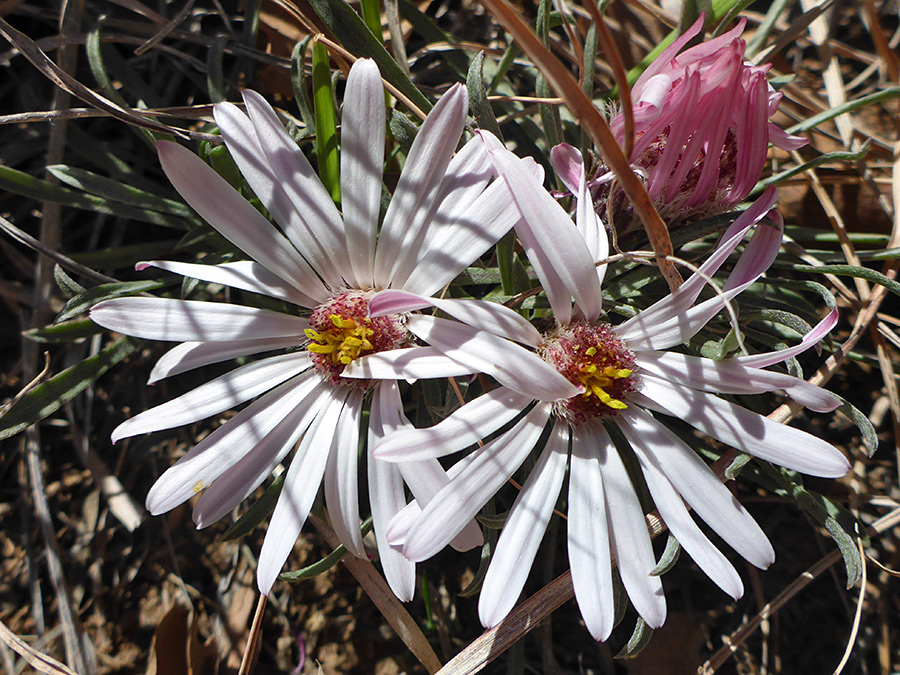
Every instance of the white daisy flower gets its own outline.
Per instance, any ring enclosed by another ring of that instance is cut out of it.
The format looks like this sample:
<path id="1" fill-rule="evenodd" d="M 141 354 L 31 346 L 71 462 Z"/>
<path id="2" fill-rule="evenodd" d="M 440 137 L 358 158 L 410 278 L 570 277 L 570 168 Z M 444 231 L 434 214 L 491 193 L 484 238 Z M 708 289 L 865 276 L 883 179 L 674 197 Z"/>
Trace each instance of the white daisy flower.
<path id="1" fill-rule="evenodd" d="M 179 342 L 154 367 L 150 382 L 205 365 L 278 349 L 284 353 L 252 361 L 177 398 L 127 420 L 114 431 L 113 440 L 196 422 L 256 399 L 194 447 L 158 479 L 146 499 L 152 514 L 164 513 L 199 494 L 193 513 L 198 528 L 208 526 L 244 500 L 297 445 L 259 557 L 258 585 L 267 595 L 294 545 L 324 479 L 325 504 L 340 540 L 353 555 L 363 556 L 357 489 L 359 433 L 367 393 L 371 393 L 369 447 L 390 432 L 407 427 L 396 383 L 340 379 L 342 370 L 362 355 L 389 350 L 406 355 L 412 337 L 399 314 L 370 318 L 367 301 L 378 288 L 413 289 L 423 297 L 439 291 L 498 240 L 520 217 L 503 181 L 495 181 L 482 137 L 474 138 L 455 154 L 464 126 L 468 104 L 466 88 L 456 85 L 437 103 L 417 134 L 379 230 L 386 113 L 380 75 L 373 61 L 360 59 L 352 67 L 347 82 L 342 121 L 341 184 L 343 214 L 339 212 L 308 161 L 264 99 L 250 90 L 243 93 L 246 113 L 228 102 L 216 106 L 214 116 L 229 150 L 251 188 L 274 219 L 277 228 L 195 154 L 176 144 L 162 142 L 157 147 L 164 171 L 183 198 L 220 233 L 248 255 L 251 260 L 213 265 L 158 261 L 140 264 L 268 296 L 312 311 L 286 313 L 220 302 L 135 297 L 105 301 L 92 308 L 91 318 L 106 328 L 141 338 Z M 422 504 L 449 480 L 435 459 L 399 465 L 370 461 L 367 470 L 374 525 L 385 575 L 400 599 L 414 596 L 415 566 L 384 543 L 384 529 L 405 502 L 403 477 Z M 455 547 L 464 550 L 481 544 L 481 529 L 470 519 L 451 540 Z M 450 375 L 471 371 L 440 355 L 418 351 L 408 367 L 439 357 Z"/>
<path id="2" fill-rule="evenodd" d="M 685 503 L 746 560 L 763 569 L 775 559 L 773 549 L 759 526 L 699 456 L 655 415 L 675 416 L 721 442 L 765 460 L 813 476 L 838 477 L 850 468 L 840 451 L 812 435 L 775 422 L 724 399 L 716 394 L 749 394 L 780 390 L 812 410 L 827 412 L 839 406 L 837 397 L 800 379 L 764 369 L 814 346 L 836 323 L 836 311 L 823 320 L 797 346 L 777 352 L 714 361 L 674 351 L 765 272 L 780 248 L 781 230 L 771 189 L 736 220 L 708 260 L 676 291 L 615 327 L 601 321 L 601 283 L 607 266 L 593 263 L 609 256 L 605 230 L 595 214 L 583 174 L 576 177 L 576 224 L 543 188 L 531 167 L 501 148 L 491 151 L 499 174 L 506 180 L 524 217 L 515 228 L 550 301 L 557 325 L 533 341 L 518 340 L 535 350 L 498 338 L 481 358 L 517 369 L 488 371 L 503 385 L 472 401 L 432 428 L 397 431 L 374 448 L 375 456 L 393 461 L 426 460 L 460 451 L 512 424 L 511 428 L 465 457 L 448 471 L 452 481 L 424 506 L 414 502 L 395 517 L 387 536 L 410 560 L 422 561 L 443 548 L 519 468 L 545 434 L 546 439 L 538 459 L 509 514 L 483 584 L 479 607 L 482 624 L 493 627 L 512 609 L 522 589 L 562 486 L 568 460 L 568 553 L 576 599 L 588 629 L 596 640 L 607 639 L 614 625 L 612 558 L 616 559 L 624 587 L 639 615 L 654 629 L 664 623 L 666 609 L 661 580 L 650 573 L 657 565 L 635 488 L 607 429 L 615 424 L 631 445 L 650 493 L 670 531 L 708 576 L 733 598 L 742 595 L 743 585 L 735 569 L 692 520 Z M 541 396 L 524 385 L 535 356 L 578 389 L 561 397 Z M 701 291 L 754 224 L 768 215 L 777 225 L 760 224 L 719 294 L 695 305 Z M 371 301 L 371 313 L 404 311 L 430 302 L 399 291 L 386 291 Z M 457 327 L 456 345 L 483 339 L 491 327 L 472 320 Z M 346 375 L 381 369 L 382 353 L 359 360 Z M 429 341 L 455 359 L 459 354 L 435 339 Z M 403 367 L 395 363 L 390 373 L 403 378 Z"/>

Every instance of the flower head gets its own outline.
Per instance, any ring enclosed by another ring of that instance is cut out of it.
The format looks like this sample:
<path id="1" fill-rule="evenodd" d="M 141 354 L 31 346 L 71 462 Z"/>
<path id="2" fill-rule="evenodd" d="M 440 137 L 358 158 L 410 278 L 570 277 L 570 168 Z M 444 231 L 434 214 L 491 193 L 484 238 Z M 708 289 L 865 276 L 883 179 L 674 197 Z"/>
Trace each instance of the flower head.
<path id="1" fill-rule="evenodd" d="M 727 211 L 746 198 L 761 176 L 769 143 L 784 149 L 795 149 L 805 144 L 805 139 L 787 134 L 769 119 L 776 113 L 782 94 L 775 91 L 766 78 L 771 65 L 753 66 L 744 60 L 746 42 L 740 37 L 746 22 L 742 19 L 734 29 L 718 37 L 678 52 L 701 31 L 702 18 L 660 54 L 636 81 L 631 91 L 635 131 L 630 162 L 645 177 L 649 193 L 662 217 L 671 223 Z M 625 143 L 625 116 L 620 112 L 609 124 L 620 143 Z M 621 198 L 615 198 L 612 205 L 628 223 Z"/>
<path id="2" fill-rule="evenodd" d="M 468 403 L 433 428 L 399 431 L 376 446 L 374 455 L 388 460 L 424 460 L 456 452 L 501 432 L 450 469 L 451 481 L 426 505 L 409 507 L 396 516 L 387 535 L 413 561 L 433 556 L 507 481 L 545 436 L 546 442 L 510 512 L 484 581 L 479 607 L 482 623 L 492 627 L 510 611 L 524 584 L 562 486 L 568 462 L 568 551 L 576 599 L 589 631 L 597 639 L 607 638 L 614 624 L 612 561 L 615 557 L 625 589 L 640 616 L 653 628 L 662 625 L 667 611 L 660 578 L 650 573 L 657 566 L 640 501 L 609 428 L 615 425 L 629 442 L 649 492 L 671 532 L 709 577 L 734 598 L 743 594 L 742 581 L 732 565 L 698 527 L 685 504 L 752 565 L 767 567 L 775 555 L 764 533 L 704 461 L 657 416 L 677 417 L 719 441 L 760 458 L 810 475 L 836 477 L 848 471 L 848 461 L 831 445 L 807 433 L 777 423 L 722 398 L 717 394 L 753 394 L 781 389 L 798 402 L 816 411 L 832 411 L 840 401 L 827 391 L 786 374 L 763 369 L 811 347 L 833 327 L 837 314 L 831 313 L 796 346 L 777 352 L 714 361 L 669 349 L 687 341 L 769 267 L 781 243 L 780 219 L 773 210 L 774 190 L 769 190 L 731 225 L 714 252 L 680 288 L 623 323 L 613 326 L 601 321 L 601 284 L 606 264 L 593 265 L 607 256 L 605 233 L 594 212 L 583 171 L 576 179 L 578 201 L 575 225 L 521 162 L 501 147 L 492 150 L 493 160 L 524 214 L 516 230 L 547 293 L 557 324 L 533 343 L 508 339 L 496 343 L 492 358 L 519 366 L 493 375 L 503 385 Z M 757 222 L 756 230 L 718 294 L 698 303 L 702 289 Z M 537 394 L 526 382 L 549 371 L 563 377 L 573 389 L 555 397 Z M 372 314 L 399 308 L 408 297 L 388 290 L 371 301 Z M 472 315 L 460 332 L 473 335 L 495 329 Z M 380 356 L 364 357 L 351 374 Z"/>
<path id="3" fill-rule="evenodd" d="M 177 398 L 127 420 L 113 432 L 113 440 L 192 423 L 254 400 L 195 446 L 159 478 L 146 499 L 153 514 L 164 513 L 198 494 L 193 516 L 202 528 L 233 510 L 296 448 L 262 548 L 258 573 L 259 590 L 268 594 L 308 515 L 322 481 L 330 518 L 339 538 L 351 553 L 363 557 L 357 490 L 359 432 L 365 406 L 370 404 L 369 447 L 387 434 L 407 427 L 396 382 L 356 381 L 339 377 L 345 369 L 367 354 L 404 352 L 412 337 L 401 316 L 369 317 L 368 300 L 378 288 L 410 288 L 425 296 L 438 291 L 491 246 L 520 217 L 502 181 L 494 181 L 482 138 L 477 136 L 455 153 L 466 120 L 466 88 L 454 85 L 436 105 L 417 134 L 380 228 L 385 118 L 384 96 L 375 62 L 359 60 L 350 70 L 343 107 L 340 212 L 303 154 L 264 99 L 250 90 L 243 93 L 246 113 L 230 103 L 217 104 L 214 114 L 226 145 L 252 190 L 275 220 L 276 227 L 196 155 L 174 143 L 160 142 L 157 148 L 164 172 L 184 199 L 214 228 L 251 259 L 214 265 L 165 261 L 140 264 L 272 297 L 296 307 L 282 312 L 229 303 L 161 298 L 123 298 L 100 303 L 91 310 L 93 320 L 110 329 L 141 338 L 180 342 L 157 362 L 150 379 L 154 381 L 204 365 L 281 350 L 237 368 Z M 384 544 L 386 524 L 405 503 L 404 479 L 423 505 L 448 479 L 435 459 L 406 465 L 370 461 L 366 470 L 375 530 L 386 576 L 400 598 L 412 598 L 415 580 L 414 565 Z M 452 543 L 462 550 L 481 544 L 481 532 L 473 520 Z"/>

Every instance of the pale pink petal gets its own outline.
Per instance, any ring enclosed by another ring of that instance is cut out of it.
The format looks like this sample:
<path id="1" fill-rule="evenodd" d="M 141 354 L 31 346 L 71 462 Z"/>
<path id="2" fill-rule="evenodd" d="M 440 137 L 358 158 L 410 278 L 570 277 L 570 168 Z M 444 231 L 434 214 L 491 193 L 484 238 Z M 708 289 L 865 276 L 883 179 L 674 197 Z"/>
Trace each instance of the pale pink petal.
<path id="1" fill-rule="evenodd" d="M 610 542 L 604 486 L 600 466 L 600 452 L 616 452 L 606 436 L 598 437 L 588 425 L 579 425 L 573 429 L 569 485 L 567 549 L 576 601 L 587 628 L 595 640 L 607 640 L 613 628 L 615 615 Z"/>
<path id="2" fill-rule="evenodd" d="M 252 258 L 311 298 L 326 299 L 327 293 L 298 252 L 252 205 L 201 159 L 185 148 L 171 142 L 161 141 L 156 146 L 162 167 L 172 184 L 190 206 L 222 235 Z"/>
<path id="3" fill-rule="evenodd" d="M 745 356 L 741 355 L 733 357 L 734 361 L 746 366 L 761 368 L 782 362 L 807 350 L 815 345 L 837 325 L 839 314 L 838 308 L 834 308 L 804 337 L 799 344 L 782 350 Z"/>
<path id="4" fill-rule="evenodd" d="M 567 462 L 568 424 L 557 421 L 546 445 L 523 487 L 508 516 L 483 583 L 478 606 L 480 619 L 483 626 L 492 627 L 499 623 L 509 612 L 515 604 L 521 592 L 533 563 L 561 488 Z"/>
<path id="5" fill-rule="evenodd" d="M 538 405 L 507 433 L 472 453 L 473 458 L 463 470 L 423 508 L 421 514 L 410 530 L 403 547 L 403 554 L 410 560 L 419 561 L 427 559 L 442 549 L 460 532 L 518 468 L 531 451 L 540 437 L 550 412 L 548 406 Z"/>
<path id="6" fill-rule="evenodd" d="M 439 457 L 457 452 L 476 443 L 515 418 L 532 402 L 533 398 L 504 387 L 498 387 L 466 404 L 435 426 L 421 429 L 404 429 L 391 435 L 378 444 L 372 451 L 378 459 L 393 461 L 408 461 Z"/>
<path id="7" fill-rule="evenodd" d="M 292 353 L 268 358 L 239 367 L 190 391 L 163 404 L 144 411 L 119 425 L 111 434 L 113 444 L 123 438 L 189 424 L 232 408 L 269 390 L 310 367 L 311 363 L 306 353 Z"/>
<path id="8" fill-rule="evenodd" d="M 464 365 L 446 356 L 440 351 L 432 347 L 411 347 L 375 353 L 361 357 L 348 364 L 341 373 L 341 377 L 360 379 L 397 379 L 412 380 L 464 376 L 481 372 L 476 368 Z"/>
<path id="9" fill-rule="evenodd" d="M 146 501 L 147 508 L 154 515 L 164 513 L 186 501 L 212 483 L 258 444 L 265 442 L 271 431 L 298 406 L 303 406 L 307 400 L 324 381 L 313 371 L 307 371 L 267 393 L 221 426 L 194 447 L 159 478 L 149 492 Z M 305 409 L 313 417 L 318 409 L 314 407 Z"/>
<path id="10" fill-rule="evenodd" d="M 463 129 L 468 102 L 466 88 L 455 84 L 438 102 L 429 114 L 417 134 L 384 219 L 375 254 L 375 286 L 381 288 L 403 285 L 412 269 L 423 236 L 422 229 L 426 226 L 435 206 L 434 201 L 438 193 Z"/>
<path id="11" fill-rule="evenodd" d="M 590 254 L 594 262 L 603 260 L 609 256 L 609 241 L 603 224 L 594 209 L 593 199 L 583 170 L 582 175 L 576 194 L 576 225 L 584 240 Z M 596 265 L 596 275 L 601 285 L 607 269 L 607 264 Z M 589 321 L 595 321 L 598 315 L 587 315 L 583 318 Z"/>
<path id="12" fill-rule="evenodd" d="M 250 261 L 241 261 L 212 265 L 176 262 L 172 261 L 147 261 L 136 264 L 136 270 L 141 271 L 151 266 L 187 277 L 237 288 L 269 296 L 309 308 L 314 307 L 317 302 L 256 262 Z"/>
<path id="13" fill-rule="evenodd" d="M 247 356 L 273 350 L 295 346 L 298 341 L 295 335 L 285 337 L 211 342 L 185 342 L 174 347 L 165 353 L 156 363 L 148 380 L 148 384 L 152 384 L 162 379 L 203 366 L 242 356 Z"/>
<path id="14" fill-rule="evenodd" d="M 774 561 L 774 551 L 765 534 L 753 518 L 700 457 L 667 427 L 639 408 L 633 407 L 620 416 L 622 430 L 642 462 L 652 464 L 707 524 L 740 555 L 757 567 L 765 568 Z"/>
<path id="15" fill-rule="evenodd" d="M 408 318 L 407 327 L 411 332 L 452 359 L 493 377 L 501 384 L 539 400 L 556 400 L 569 397 L 579 393 L 579 389 L 534 353 L 509 341 L 487 332 L 477 330 L 459 322 L 422 315 L 413 315 Z"/>
<path id="16" fill-rule="evenodd" d="M 740 450 L 796 471 L 821 477 L 834 478 L 844 476 L 850 468 L 849 462 L 836 448 L 815 436 L 773 421 L 713 395 L 696 391 L 658 379 L 645 373 L 641 379 L 640 393 L 634 397 L 647 407 L 683 419 L 700 431 Z"/>
<path id="17" fill-rule="evenodd" d="M 264 595 L 268 595 L 294 546 L 318 493 L 318 489 L 323 477 L 340 413 L 343 406 L 343 398 L 329 397 L 302 439 L 285 477 L 282 491 L 270 520 L 259 558 L 257 576 L 259 590 Z"/>
<path id="18" fill-rule="evenodd" d="M 252 307 L 220 303 L 149 297 L 129 297 L 109 300 L 97 304 L 90 310 L 90 317 L 95 323 L 114 331 L 140 338 L 167 341 L 229 341 L 249 338 L 273 338 L 295 336 L 299 343 L 308 325 L 308 320 L 300 317 Z"/>
<path id="19" fill-rule="evenodd" d="M 387 290 L 376 294 L 369 302 L 370 315 L 374 317 L 408 312 L 429 307 L 435 307 L 450 316 L 478 330 L 486 331 L 536 348 L 541 342 L 542 338 L 540 333 L 529 321 L 513 310 L 497 303 L 468 299 L 442 299 L 429 297 L 403 290 Z"/>
<path id="20" fill-rule="evenodd" d="M 357 284 L 362 287 L 371 287 L 374 281 L 373 270 L 377 230 L 381 200 L 385 139 L 385 104 L 384 93 L 378 68 L 371 59 L 359 59 L 352 67 L 347 79 L 341 122 L 341 197 L 347 250 L 353 274 Z"/>
<path id="21" fill-rule="evenodd" d="M 340 541 L 350 553 L 359 557 L 365 557 L 360 527 L 357 480 L 359 475 L 357 470 L 360 422 L 362 411 L 362 391 L 352 390 L 346 399 L 338 421 L 332 447 L 326 467 L 324 482 L 324 493 L 330 521 Z"/>
<path id="22" fill-rule="evenodd" d="M 583 159 L 579 150 L 566 143 L 559 143 L 550 150 L 550 161 L 556 175 L 573 195 L 578 195 L 579 187 L 584 177 Z"/>

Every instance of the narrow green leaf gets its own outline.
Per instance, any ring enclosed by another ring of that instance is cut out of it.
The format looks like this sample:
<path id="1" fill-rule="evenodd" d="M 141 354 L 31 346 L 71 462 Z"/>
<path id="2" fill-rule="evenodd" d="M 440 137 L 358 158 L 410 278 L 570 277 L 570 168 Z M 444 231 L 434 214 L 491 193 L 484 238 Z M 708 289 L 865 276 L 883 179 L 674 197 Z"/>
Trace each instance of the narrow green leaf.
<path id="1" fill-rule="evenodd" d="M 336 116 L 332 86 L 329 56 L 324 44 L 318 42 L 313 45 L 312 76 L 316 139 L 316 146 L 319 174 L 322 181 L 335 203 L 340 203 L 340 185 L 338 143 L 336 128 Z"/>
<path id="2" fill-rule="evenodd" d="M 319 561 L 299 570 L 280 573 L 279 578 L 285 581 L 293 582 L 299 581 L 313 577 L 323 573 L 335 566 L 347 553 L 346 549 L 343 545 L 339 545 L 332 552 Z M 372 519 L 370 515 L 361 525 L 361 532 L 364 537 L 372 528 Z"/>
<path id="3" fill-rule="evenodd" d="M 796 134 L 813 128 L 844 113 L 853 111 L 872 104 L 894 99 L 900 98 L 900 87 L 891 87 L 878 92 L 861 97 L 808 118 L 786 130 L 789 134 Z"/>
<path id="4" fill-rule="evenodd" d="M 418 129 L 412 121 L 405 115 L 396 109 L 392 109 L 389 125 L 392 136 L 403 149 L 408 152 L 417 133 Z"/>
<path id="5" fill-rule="evenodd" d="M 72 298 L 65 304 L 57 317 L 57 321 L 65 321 L 85 312 L 93 306 L 103 300 L 131 295 L 164 287 L 166 284 L 157 280 L 140 281 L 113 283 L 99 285 L 89 289 Z"/>
<path id="6" fill-rule="evenodd" d="M 867 457 L 872 457 L 877 450 L 879 445 L 879 441 L 877 433 L 868 416 L 866 415 L 852 404 L 840 397 L 843 403 L 837 410 L 846 415 L 855 425 L 861 433 Z"/>
<path id="7" fill-rule="evenodd" d="M 485 52 L 481 51 L 472 59 L 467 76 L 467 85 L 471 110 L 478 126 L 492 133 L 499 139 L 503 138 L 499 125 L 487 97 L 484 82 L 483 68 Z"/>
<path id="8" fill-rule="evenodd" d="M 867 154 L 870 148 L 868 140 L 857 152 L 835 152 L 823 154 L 798 166 L 792 167 L 760 181 L 751 192 L 750 196 L 760 193 L 767 187 L 819 166 L 842 162 L 848 162 L 853 163 L 862 160 Z"/>
<path id="9" fill-rule="evenodd" d="M 381 8 L 379 0 L 361 0 L 360 5 L 364 23 L 376 38 L 383 41 L 383 30 L 381 20 Z"/>
<path id="10" fill-rule="evenodd" d="M 633 632 L 627 643 L 617 655 L 616 653 L 616 658 L 633 657 L 640 653 L 648 644 L 653 635 L 653 631 L 639 615 L 636 621 L 635 627 Z"/>
<path id="11" fill-rule="evenodd" d="M 53 267 L 54 278 L 58 287 L 67 298 L 71 298 L 85 291 L 85 287 L 78 283 L 58 264 Z"/>
<path id="12" fill-rule="evenodd" d="M 837 276 L 844 276 L 864 279 L 870 282 L 884 287 L 893 294 L 900 296 L 900 284 L 877 271 L 862 267 L 847 265 L 832 265 L 814 266 L 802 264 L 793 264 L 788 267 L 796 271 L 807 272 L 819 274 L 833 274 Z M 774 266 L 781 266 L 776 263 Z"/>
<path id="13" fill-rule="evenodd" d="M 229 39 L 228 35 L 221 35 L 213 39 L 207 54 L 207 87 L 210 99 L 214 103 L 219 103 L 226 100 L 224 69 L 223 68 L 223 59 L 225 47 Z"/>
<path id="14" fill-rule="evenodd" d="M 667 540 L 665 548 L 660 559 L 655 567 L 649 574 L 652 576 L 660 576 L 671 570 L 678 560 L 681 552 L 681 546 L 677 540 L 673 535 L 669 534 Z"/>
<path id="15" fill-rule="evenodd" d="M 310 99 L 306 81 L 304 63 L 306 59 L 306 53 L 309 43 L 314 37 L 310 36 L 296 43 L 293 49 L 291 59 L 291 80 L 296 102 L 302 119 L 308 132 L 315 128 L 315 120 L 312 103 Z"/>
<path id="16" fill-rule="evenodd" d="M 111 344 L 98 353 L 65 370 L 28 392 L 0 416 L 0 440 L 4 440 L 18 433 L 54 413 L 93 383 L 111 367 L 135 351 L 136 345 L 127 338 L 123 338 Z"/>
<path id="17" fill-rule="evenodd" d="M 26 338 L 42 343 L 61 343 L 74 341 L 95 335 L 105 330 L 86 317 L 64 322 L 51 324 L 42 328 L 28 330 L 23 333 Z"/>
<path id="18" fill-rule="evenodd" d="M 219 537 L 219 541 L 232 541 L 246 536 L 264 521 L 273 512 L 284 483 L 286 472 L 282 472 L 265 491 L 261 497 L 255 502 Z"/>

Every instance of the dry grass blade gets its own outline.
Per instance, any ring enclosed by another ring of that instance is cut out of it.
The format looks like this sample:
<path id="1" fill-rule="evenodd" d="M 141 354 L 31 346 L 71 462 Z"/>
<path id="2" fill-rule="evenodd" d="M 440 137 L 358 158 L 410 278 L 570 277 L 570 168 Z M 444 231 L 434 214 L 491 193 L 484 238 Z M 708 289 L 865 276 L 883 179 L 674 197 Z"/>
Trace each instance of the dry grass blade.
<path id="1" fill-rule="evenodd" d="M 682 280 L 673 263 L 667 259 L 673 252 L 668 230 L 655 208 L 644 185 L 634 172 L 603 116 L 565 67 L 541 42 L 538 37 L 506 0 L 481 0 L 485 6 L 499 23 L 510 33 L 523 50 L 541 71 L 557 94 L 562 98 L 595 142 L 606 164 L 615 174 L 620 184 L 632 203 L 643 224 L 657 259 L 659 269 L 673 290 L 679 287 Z"/>
<path id="2" fill-rule="evenodd" d="M 58 661 L 34 649 L 15 634 L 0 620 L 0 638 L 3 642 L 20 655 L 37 671 L 49 675 L 77 675 L 77 673 Z"/>

